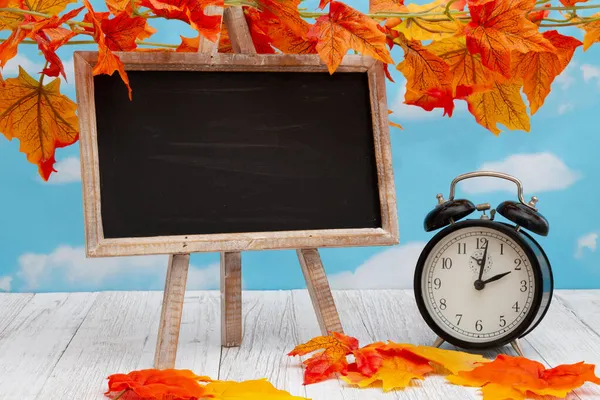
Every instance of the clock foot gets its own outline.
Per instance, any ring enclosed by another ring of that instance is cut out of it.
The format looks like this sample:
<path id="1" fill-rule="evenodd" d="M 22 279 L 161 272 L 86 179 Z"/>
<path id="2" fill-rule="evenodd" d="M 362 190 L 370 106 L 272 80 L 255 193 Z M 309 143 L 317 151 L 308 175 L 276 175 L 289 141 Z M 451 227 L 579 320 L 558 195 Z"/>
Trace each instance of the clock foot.
<path id="1" fill-rule="evenodd" d="M 519 341 L 520 340 L 516 339 L 510 343 L 512 347 L 519 356 L 524 357 L 524 354 Z"/>
<path id="2" fill-rule="evenodd" d="M 437 337 L 433 344 L 433 347 L 439 348 L 445 341 L 445 340 L 439 337 Z"/>

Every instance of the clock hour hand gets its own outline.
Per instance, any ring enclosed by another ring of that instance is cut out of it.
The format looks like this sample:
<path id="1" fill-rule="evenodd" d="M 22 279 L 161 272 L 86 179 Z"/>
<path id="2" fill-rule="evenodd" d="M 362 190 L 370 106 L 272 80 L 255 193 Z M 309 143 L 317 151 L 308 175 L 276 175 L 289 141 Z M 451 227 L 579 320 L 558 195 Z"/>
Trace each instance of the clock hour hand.
<path id="1" fill-rule="evenodd" d="M 513 271 L 507 271 L 509 272 L 502 273 L 494 276 L 484 281 L 483 280 L 483 284 L 486 284 L 491 282 L 496 281 L 511 273 Z"/>

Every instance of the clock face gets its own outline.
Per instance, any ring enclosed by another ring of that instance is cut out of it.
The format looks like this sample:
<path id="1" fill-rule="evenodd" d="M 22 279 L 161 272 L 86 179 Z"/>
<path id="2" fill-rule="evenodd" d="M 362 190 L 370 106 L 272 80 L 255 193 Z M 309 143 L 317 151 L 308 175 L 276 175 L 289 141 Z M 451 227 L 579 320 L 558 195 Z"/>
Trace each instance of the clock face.
<path id="1" fill-rule="evenodd" d="M 525 252 L 515 240 L 500 231 L 482 226 L 472 226 L 452 231 L 433 246 L 424 263 L 421 278 L 421 293 L 424 304 L 435 325 L 454 338 L 469 343 L 490 343 L 510 336 L 526 321 L 532 310 L 536 286 L 535 275 L 530 261 Z"/>

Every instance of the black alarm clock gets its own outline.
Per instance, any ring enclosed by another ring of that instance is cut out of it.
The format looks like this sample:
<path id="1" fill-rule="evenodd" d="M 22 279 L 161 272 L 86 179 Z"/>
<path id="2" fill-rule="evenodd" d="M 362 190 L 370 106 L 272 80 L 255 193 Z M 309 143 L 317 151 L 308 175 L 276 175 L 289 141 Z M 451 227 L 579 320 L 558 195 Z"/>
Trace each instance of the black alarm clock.
<path id="1" fill-rule="evenodd" d="M 518 354 L 523 355 L 518 339 L 530 333 L 541 321 L 549 308 L 553 291 L 553 276 L 550 263 L 543 249 L 527 231 L 546 237 L 549 231 L 549 222 L 536 208 L 537 199 L 534 195 L 528 203 L 523 199 L 523 186 L 517 178 L 504 173 L 488 171 L 478 171 L 460 175 L 452 181 L 448 200 L 444 199 L 442 194 L 437 194 L 438 204 L 424 219 L 424 228 L 428 232 L 443 228 L 426 245 L 417 262 L 414 279 L 414 292 L 419 310 L 426 323 L 438 336 L 434 343 L 437 348 L 445 341 L 461 348 L 479 350 L 499 347 L 510 343 Z M 516 184 L 518 201 L 504 201 L 486 216 L 486 211 L 492 207 L 487 203 L 477 205 L 466 199 L 454 199 L 455 187 L 459 181 L 476 177 L 491 177 L 509 180 Z M 475 211 L 483 212 L 480 218 L 462 220 Z M 506 223 L 494 220 L 496 212 L 512 223 Z"/>

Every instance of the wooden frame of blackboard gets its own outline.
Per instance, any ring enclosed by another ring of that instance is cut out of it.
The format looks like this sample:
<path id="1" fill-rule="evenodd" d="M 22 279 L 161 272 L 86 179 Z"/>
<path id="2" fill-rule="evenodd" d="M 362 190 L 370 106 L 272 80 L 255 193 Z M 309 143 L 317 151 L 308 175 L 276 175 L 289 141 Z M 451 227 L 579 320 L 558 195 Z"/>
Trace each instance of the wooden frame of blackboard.
<path id="1" fill-rule="evenodd" d="M 363 228 L 216 234 L 108 239 L 104 238 L 102 224 L 100 179 L 93 80 L 92 70 L 97 63 L 98 53 L 78 51 L 74 53 L 75 78 L 80 124 L 81 167 L 84 203 L 84 218 L 87 256 L 93 257 L 162 254 L 186 254 L 194 252 L 221 252 L 275 249 L 297 249 L 308 248 L 393 245 L 399 243 L 399 238 L 388 117 L 388 113 L 383 64 L 369 57 L 347 55 L 335 73 L 364 73 L 368 74 L 376 162 L 382 226 L 378 228 Z M 116 52 L 124 64 L 126 71 L 210 71 L 305 72 L 328 72 L 318 55 L 292 55 L 282 54 L 270 55 L 181 53 L 171 52 Z"/>

